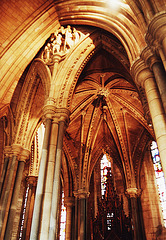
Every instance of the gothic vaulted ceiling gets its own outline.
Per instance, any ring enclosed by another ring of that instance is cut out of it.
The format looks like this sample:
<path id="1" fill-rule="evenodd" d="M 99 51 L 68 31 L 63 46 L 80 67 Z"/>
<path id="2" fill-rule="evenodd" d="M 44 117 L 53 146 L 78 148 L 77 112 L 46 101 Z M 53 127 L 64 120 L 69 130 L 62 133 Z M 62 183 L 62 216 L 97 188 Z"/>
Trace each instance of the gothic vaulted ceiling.
<path id="1" fill-rule="evenodd" d="M 116 49 L 119 49 L 119 54 L 115 53 L 112 49 L 112 53 L 107 51 L 102 44 L 84 68 L 77 83 L 71 103 L 71 109 L 70 122 L 65 135 L 65 148 L 66 154 L 70 155 L 72 159 L 73 168 L 77 169 L 82 175 L 82 187 L 90 180 L 91 174 L 97 160 L 100 159 L 102 154 L 105 153 L 109 154 L 120 170 L 123 177 L 127 180 L 127 184 L 135 185 L 140 169 L 140 165 L 144 152 L 147 143 L 151 137 L 152 132 L 144 117 L 144 114 L 141 101 L 135 85 L 129 73 L 127 56 L 124 49 L 118 40 L 111 35 L 106 34 L 115 46 L 116 44 Z M 124 52 L 124 58 L 126 58 L 126 62 L 121 61 L 120 52 Z"/>

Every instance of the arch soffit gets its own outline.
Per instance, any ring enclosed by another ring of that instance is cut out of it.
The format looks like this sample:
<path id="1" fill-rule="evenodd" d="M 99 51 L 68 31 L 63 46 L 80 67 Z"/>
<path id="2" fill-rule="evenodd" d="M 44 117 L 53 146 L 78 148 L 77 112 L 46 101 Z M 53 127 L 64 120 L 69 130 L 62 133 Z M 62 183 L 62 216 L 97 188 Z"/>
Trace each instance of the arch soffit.
<path id="1" fill-rule="evenodd" d="M 94 31 L 90 34 L 87 34 L 83 40 L 72 50 L 71 51 L 66 58 L 61 64 L 56 77 L 54 80 L 55 82 L 55 88 L 51 92 L 50 96 L 55 98 L 57 103 L 57 107 L 65 107 L 70 108 L 70 105 L 75 86 L 80 75 L 83 69 L 88 61 L 101 46 L 106 50 L 117 57 L 118 55 L 118 58 L 126 69 L 129 71 L 130 66 L 128 61 L 127 56 L 125 57 L 121 50 L 122 46 L 117 44 L 116 42 L 111 40 L 107 35 L 100 31 Z"/>
<path id="2" fill-rule="evenodd" d="M 79 172 L 78 167 L 75 161 L 73 156 L 71 154 L 70 146 L 68 145 L 66 140 L 65 139 L 64 137 L 63 145 L 63 149 L 65 154 L 65 159 L 66 157 L 68 161 L 70 166 L 73 180 L 74 190 L 77 190 L 79 181 Z"/>
<path id="3" fill-rule="evenodd" d="M 102 14 L 101 16 L 98 16 L 98 14 L 93 14 L 93 18 L 90 12 L 89 14 L 84 14 L 79 16 L 81 17 L 77 19 L 69 19 L 61 21 L 62 26 L 63 25 L 69 24 L 78 25 L 88 25 L 100 28 L 105 30 L 113 34 L 114 35 L 120 40 L 124 47 L 128 55 L 129 60 L 131 65 L 140 55 L 141 51 L 145 48 L 146 44 L 144 37 L 144 33 L 141 32 L 138 26 L 134 26 L 133 23 L 128 22 L 128 26 L 125 21 L 125 20 L 122 21 L 118 19 L 116 19 L 109 17 L 109 19 L 106 15 Z"/>
<path id="4" fill-rule="evenodd" d="M 135 60 L 135 57 L 138 57 L 140 53 L 140 49 L 142 50 L 146 45 L 144 37 L 147 30 L 147 25 L 145 19 L 140 10 L 138 6 L 132 1 L 128 1 L 120 3 L 120 9 L 116 12 L 110 7 L 107 1 L 103 2 L 93 0 L 93 6 L 91 1 L 86 1 L 86 10 L 83 1 L 77 2 L 77 7 L 74 2 L 69 0 L 70 1 L 57 3 L 57 12 L 59 19 L 61 25 L 66 25 L 70 24 L 79 25 L 88 25 L 98 27 L 110 32 L 118 38 L 122 43 L 125 48 L 131 63 Z M 131 58 L 129 57 L 131 52 Z"/>
<path id="5" fill-rule="evenodd" d="M 49 95 L 50 90 L 51 78 L 51 73 L 49 67 L 44 63 L 42 59 L 37 58 L 37 60 L 36 58 L 32 64 L 34 64 L 35 68 L 37 73 L 41 79 L 43 87 L 44 87 L 45 95 L 45 100 Z"/>
<path id="6" fill-rule="evenodd" d="M 40 82 L 43 81 L 43 77 L 44 75 L 48 77 L 49 76 L 47 72 L 45 71 L 40 70 L 40 74 L 37 66 L 36 68 L 36 63 L 33 62 L 30 67 L 24 81 L 19 100 L 19 104 L 17 105 L 16 114 L 16 121 L 14 132 L 13 143 L 19 144 L 28 148 L 31 146 L 29 146 L 30 142 L 29 141 L 25 141 L 27 136 L 29 135 L 29 139 L 31 139 L 32 132 L 33 132 L 39 120 L 42 116 L 42 111 L 40 110 L 38 114 L 35 118 L 36 119 L 32 119 L 32 123 L 30 125 L 30 117 L 31 109 L 35 95 L 37 89 Z M 44 84 L 43 88 L 45 86 L 45 82 Z M 45 90 L 45 95 L 46 93 L 46 88 Z M 42 76 L 42 80 L 41 80 L 41 76 Z"/>

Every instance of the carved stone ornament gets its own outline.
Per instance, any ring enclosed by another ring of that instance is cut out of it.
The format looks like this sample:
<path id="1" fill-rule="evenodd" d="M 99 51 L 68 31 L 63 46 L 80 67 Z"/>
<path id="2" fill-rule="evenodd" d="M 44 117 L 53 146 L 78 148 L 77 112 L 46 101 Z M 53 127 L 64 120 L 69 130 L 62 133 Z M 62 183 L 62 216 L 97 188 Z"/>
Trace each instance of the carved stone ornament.
<path id="1" fill-rule="evenodd" d="M 81 32 L 78 31 L 74 28 L 68 25 L 67 28 L 64 28 L 63 26 L 54 33 L 52 33 L 42 53 L 41 57 L 47 65 L 54 63 L 54 58 L 56 58 L 56 55 L 60 55 L 62 57 L 74 46 L 79 42 L 81 36 Z"/>

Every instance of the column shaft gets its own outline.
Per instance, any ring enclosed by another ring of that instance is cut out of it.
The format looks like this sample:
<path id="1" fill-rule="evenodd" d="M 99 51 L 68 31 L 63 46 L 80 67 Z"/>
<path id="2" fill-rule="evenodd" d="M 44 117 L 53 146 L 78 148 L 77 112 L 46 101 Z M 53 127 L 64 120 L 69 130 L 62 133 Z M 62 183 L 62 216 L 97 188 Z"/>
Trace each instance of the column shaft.
<path id="1" fill-rule="evenodd" d="M 10 208 L 9 213 L 7 224 L 5 236 L 5 238 L 3 239 L 7 240 L 12 239 L 12 234 L 13 226 L 15 215 L 17 208 L 18 197 L 19 195 L 21 183 L 24 169 L 25 164 L 26 163 L 22 161 L 18 163 L 18 167 L 17 174 L 15 182 L 14 190 L 13 192 L 11 204 Z"/>
<path id="2" fill-rule="evenodd" d="M 50 220 L 51 206 L 52 194 L 54 175 L 55 160 L 56 152 L 57 141 L 58 129 L 58 124 L 57 122 L 53 122 L 52 125 L 50 141 L 49 152 L 48 165 L 47 170 L 46 183 L 44 197 L 43 210 L 41 223 L 40 240 L 43 240 L 48 239 L 49 229 Z"/>
<path id="3" fill-rule="evenodd" d="M 166 57 L 166 37 L 164 37 L 162 41 L 162 45 L 164 54 Z"/>
<path id="4" fill-rule="evenodd" d="M 12 158 L 7 181 L 5 190 L 2 200 L 1 198 L 0 208 L 1 212 L 0 213 L 0 230 L 1 236 L 0 234 L 0 239 L 3 239 L 5 231 L 7 220 L 9 210 L 12 196 L 13 189 L 16 173 L 18 164 L 17 157 L 15 154 Z"/>
<path id="5" fill-rule="evenodd" d="M 2 192 L 2 191 L 5 179 L 5 178 L 7 171 L 8 164 L 9 160 L 9 156 L 6 156 L 4 160 L 4 163 L 2 172 L 0 180 L 0 197 Z"/>
<path id="6" fill-rule="evenodd" d="M 152 67 L 153 71 L 157 84 L 160 94 L 164 108 L 166 114 L 166 83 L 165 78 L 166 80 L 166 74 L 163 66 L 162 63 L 158 62 L 155 62 Z"/>
<path id="7" fill-rule="evenodd" d="M 80 201 L 80 229 L 79 227 L 80 231 L 79 238 L 81 240 L 86 240 L 86 200 L 85 198 L 81 198 Z"/>
<path id="8" fill-rule="evenodd" d="M 42 155 L 40 163 L 39 173 L 37 186 L 35 200 L 33 215 L 32 222 L 31 233 L 30 238 L 31 240 L 35 240 L 38 239 L 38 236 L 40 224 L 40 220 L 42 205 L 43 194 L 44 190 L 45 178 L 47 164 L 48 152 L 49 142 L 50 138 L 51 126 L 51 119 L 47 118 L 46 121 L 46 126 L 44 138 L 43 143 Z"/>
<path id="9" fill-rule="evenodd" d="M 78 239 L 78 199 L 79 198 L 75 197 L 75 219 L 74 226 L 75 224 L 74 231 L 74 239 Z"/>
<path id="10" fill-rule="evenodd" d="M 61 163 L 62 153 L 63 139 L 65 123 L 64 121 L 60 121 L 59 124 L 58 135 L 57 146 L 56 157 L 54 175 L 53 190 L 52 195 L 51 214 L 50 220 L 49 235 L 49 240 L 55 240 L 56 238 L 58 222 L 57 219 L 58 207 L 59 197 L 60 183 L 60 179 Z"/>
<path id="11" fill-rule="evenodd" d="M 132 220 L 133 220 L 134 236 L 134 240 L 142 240 L 141 235 L 140 228 L 140 224 L 138 214 L 137 202 L 137 198 L 133 197 L 130 198 L 131 204 Z"/>
<path id="12" fill-rule="evenodd" d="M 29 239 L 30 237 L 31 225 L 32 221 L 33 211 L 34 207 L 35 199 L 36 186 L 33 185 L 32 187 L 30 199 L 30 204 L 28 214 L 26 229 L 26 234 L 24 235 L 26 235 L 25 239 Z"/>
<path id="13" fill-rule="evenodd" d="M 149 108 L 152 120 L 157 143 L 159 149 L 160 155 L 161 160 L 164 173 L 165 177 L 166 175 L 166 143 L 166 118 L 162 103 L 159 95 L 158 89 L 153 77 L 150 77 L 145 80 L 144 85 L 147 98 L 149 106 Z"/>
<path id="14" fill-rule="evenodd" d="M 72 207 L 71 206 L 67 206 L 66 209 L 66 227 L 65 240 L 71 240 L 71 231 L 72 221 L 71 223 L 72 219 Z"/>
<path id="15" fill-rule="evenodd" d="M 87 238 L 86 233 L 87 235 L 87 226 L 86 222 L 87 218 L 87 199 L 89 195 L 89 192 L 88 192 L 83 189 L 79 189 L 78 191 L 74 192 L 75 197 L 77 200 L 77 214 L 75 218 L 78 221 L 75 221 L 76 232 L 77 236 L 75 239 L 82 240 L 86 240 Z M 76 207 L 76 204 L 75 205 Z"/>
<path id="16" fill-rule="evenodd" d="M 65 207 L 66 205 L 66 225 L 65 236 L 65 240 L 71 240 L 72 238 L 72 226 L 73 214 L 74 198 L 70 197 L 65 197 L 64 202 Z"/>
<path id="17" fill-rule="evenodd" d="M 26 186 L 24 194 L 24 197 L 26 192 L 28 187 L 29 187 L 27 199 L 26 206 L 25 216 L 24 221 L 22 233 L 22 239 L 29 239 L 30 231 L 31 222 L 32 218 L 34 203 L 34 198 L 36 187 L 37 177 L 33 176 L 28 176 L 28 178 L 26 180 Z M 25 199 L 24 202 L 25 204 Z"/>

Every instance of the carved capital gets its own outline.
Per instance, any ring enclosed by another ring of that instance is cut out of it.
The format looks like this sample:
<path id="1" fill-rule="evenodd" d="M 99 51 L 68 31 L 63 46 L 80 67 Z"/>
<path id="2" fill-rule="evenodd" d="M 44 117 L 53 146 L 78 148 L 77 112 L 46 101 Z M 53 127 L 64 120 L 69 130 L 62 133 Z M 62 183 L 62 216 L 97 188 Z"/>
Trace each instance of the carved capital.
<path id="1" fill-rule="evenodd" d="M 56 113 L 55 118 L 56 116 L 59 120 L 58 119 L 59 122 L 64 121 L 67 126 L 69 122 L 69 118 L 70 112 L 67 108 L 58 108 L 56 109 Z"/>
<path id="2" fill-rule="evenodd" d="M 37 185 L 37 181 L 38 177 L 36 176 L 28 176 L 27 178 L 27 182 L 30 183 L 28 184 L 35 187 Z"/>
<path id="3" fill-rule="evenodd" d="M 152 71 L 150 69 L 140 57 L 139 59 L 137 59 L 134 63 L 131 68 L 131 73 L 136 84 L 140 86 L 144 87 L 144 83 L 147 79 L 152 78 L 154 78 Z"/>
<path id="4" fill-rule="evenodd" d="M 25 161 L 29 158 L 30 154 L 30 151 L 28 149 L 24 149 L 21 145 L 13 144 L 11 147 L 11 153 L 13 156 L 17 156 L 18 161 L 20 161 L 27 162 Z"/>
<path id="5" fill-rule="evenodd" d="M 10 157 L 10 156 L 12 152 L 12 147 L 10 146 L 5 146 L 4 149 L 4 156 L 6 157 Z"/>
<path id="6" fill-rule="evenodd" d="M 148 33 L 146 37 L 146 38 L 148 41 L 152 38 L 151 37 L 155 40 L 158 40 L 160 44 L 166 36 L 166 11 L 162 11 L 164 12 L 157 13 L 154 17 L 150 23 L 148 27 Z"/>
<path id="7" fill-rule="evenodd" d="M 47 118 L 52 119 L 55 114 L 56 111 L 55 102 L 54 98 L 48 98 L 45 105 L 44 104 L 43 110 L 43 114 L 45 118 Z"/>
<path id="8" fill-rule="evenodd" d="M 22 152 L 21 150 L 19 161 L 27 162 L 25 161 L 28 160 L 30 156 L 30 151 L 27 149 L 22 149 Z"/>
<path id="9" fill-rule="evenodd" d="M 128 196 L 126 197 L 132 198 L 136 198 L 140 196 L 142 192 L 142 190 L 141 189 L 133 188 L 128 188 L 127 190 L 126 188 L 126 193 L 124 193 Z"/>
<path id="10" fill-rule="evenodd" d="M 84 199 L 89 197 L 90 194 L 91 193 L 83 189 L 79 189 L 79 190 L 73 192 L 75 197 L 79 198 L 80 199 Z"/>
<path id="11" fill-rule="evenodd" d="M 12 151 L 12 155 L 19 156 L 20 156 L 20 154 L 22 150 L 22 146 L 21 145 L 13 144 L 11 147 Z"/>
<path id="12" fill-rule="evenodd" d="M 151 49 L 150 47 L 146 47 L 146 49 L 145 47 L 141 54 L 141 57 L 150 68 L 151 70 L 153 65 L 154 64 L 158 62 L 160 62 L 160 60 L 157 56 Z"/>

